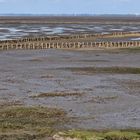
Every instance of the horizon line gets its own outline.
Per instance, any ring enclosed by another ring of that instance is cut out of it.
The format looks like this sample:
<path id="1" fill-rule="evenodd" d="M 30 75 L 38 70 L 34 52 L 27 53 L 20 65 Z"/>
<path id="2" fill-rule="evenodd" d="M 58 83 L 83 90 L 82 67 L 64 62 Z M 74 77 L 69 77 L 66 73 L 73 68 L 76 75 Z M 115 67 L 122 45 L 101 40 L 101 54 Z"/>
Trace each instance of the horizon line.
<path id="1" fill-rule="evenodd" d="M 4 14 L 0 14 L 0 16 L 23 16 L 21 15 L 26 16 L 136 16 L 134 17 L 140 16 L 140 14 L 89 14 L 85 13 L 84 15 L 84 13 L 80 14 L 41 14 L 27 13 L 2 13 Z"/>

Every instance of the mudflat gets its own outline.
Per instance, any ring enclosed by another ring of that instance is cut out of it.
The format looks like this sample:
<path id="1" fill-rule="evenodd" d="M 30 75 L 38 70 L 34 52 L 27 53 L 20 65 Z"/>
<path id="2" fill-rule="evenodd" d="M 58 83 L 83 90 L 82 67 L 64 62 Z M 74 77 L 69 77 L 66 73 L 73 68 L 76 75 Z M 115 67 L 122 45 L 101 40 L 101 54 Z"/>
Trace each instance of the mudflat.
<path id="1" fill-rule="evenodd" d="M 85 49 L 73 50 L 59 50 L 55 49 L 37 50 L 24 50 L 0 51 L 0 139 L 15 140 L 19 139 L 62 140 L 67 137 L 70 140 L 76 140 L 95 139 L 99 140 L 103 139 L 108 140 L 124 140 L 129 140 L 140 139 L 140 55 L 140 48 L 132 48 L 100 50 Z M 37 17 L 16 17 L 0 17 L 0 39 L 3 40 L 26 37 L 33 36 L 40 36 L 68 34 L 93 33 L 128 32 L 137 32 L 140 28 L 140 17 L 64 17 L 47 17 L 43 16 Z M 140 40 L 140 37 L 133 37 L 125 38 L 119 38 L 120 41 Z M 114 41 L 119 39 L 111 38 L 106 40 L 110 41 Z M 97 41 L 105 41 L 103 38 Z"/>
<path id="2" fill-rule="evenodd" d="M 105 129 L 140 129 L 140 57 L 140 53 L 139 49 L 101 50 L 89 50 L 91 51 L 83 50 L 76 51 L 68 50 L 52 50 L 34 50 L 28 51 L 29 50 L 2 51 L 0 53 L 0 106 L 24 105 L 25 106 L 44 106 L 63 109 L 71 119 L 62 126 L 66 129 L 94 129 L 98 130 Z"/>

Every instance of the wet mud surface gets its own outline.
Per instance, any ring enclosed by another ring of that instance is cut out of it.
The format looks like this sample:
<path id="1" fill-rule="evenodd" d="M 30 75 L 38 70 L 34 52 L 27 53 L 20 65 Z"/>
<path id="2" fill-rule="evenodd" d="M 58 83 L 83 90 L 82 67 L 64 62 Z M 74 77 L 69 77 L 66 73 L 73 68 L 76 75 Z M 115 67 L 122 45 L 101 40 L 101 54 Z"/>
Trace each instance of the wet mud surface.
<path id="1" fill-rule="evenodd" d="M 100 71 L 95 73 L 81 72 L 80 68 L 84 69 L 88 67 L 109 68 L 115 67 L 124 68 L 140 68 L 140 52 L 132 52 L 122 51 L 118 52 L 94 51 L 78 51 L 56 50 L 35 50 L 27 51 L 23 50 L 11 51 L 4 51 L 0 52 L 0 106 L 11 105 L 38 105 L 52 107 L 56 107 L 64 109 L 68 114 L 71 118 L 71 123 L 65 125 L 69 128 L 94 129 L 123 129 L 140 128 L 140 72 L 135 73 L 127 72 L 126 74 L 122 73 L 110 72 L 102 72 Z M 75 68 L 78 68 L 76 72 L 72 70 Z"/>
<path id="2" fill-rule="evenodd" d="M 67 24 L 29 24 L 25 24 L 21 23 L 23 24 L 0 24 L 0 40 L 12 39 L 26 37 L 42 36 L 53 35 L 67 35 L 71 34 L 88 33 L 100 33 L 107 34 L 113 32 L 139 32 L 140 30 L 140 24 L 135 23 L 133 24 L 126 23 L 122 25 L 123 24 L 110 24 L 112 23 L 107 24 L 103 23 L 97 24 L 98 23 L 81 24 L 73 24 L 75 23 Z M 119 39 L 123 41 L 132 40 L 140 40 L 140 38 L 138 37 L 132 37 L 128 38 L 121 38 Z M 98 41 L 104 41 L 104 39 L 100 40 Z M 115 40 L 117 39 L 113 39 L 110 41 Z"/>

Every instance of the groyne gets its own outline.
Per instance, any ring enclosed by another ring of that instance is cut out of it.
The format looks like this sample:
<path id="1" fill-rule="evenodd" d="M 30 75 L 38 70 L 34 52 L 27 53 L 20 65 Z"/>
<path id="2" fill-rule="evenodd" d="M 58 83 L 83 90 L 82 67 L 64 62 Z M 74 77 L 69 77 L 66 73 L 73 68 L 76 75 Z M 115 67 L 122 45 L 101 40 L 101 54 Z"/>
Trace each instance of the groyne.
<path id="1" fill-rule="evenodd" d="M 25 38 L 10 40 L 8 40 L 0 41 L 0 50 L 4 50 L 23 49 L 29 49 L 27 50 L 34 49 L 48 49 L 52 48 L 57 49 L 71 49 L 90 48 L 121 48 L 136 47 L 140 47 L 140 41 L 119 41 L 119 37 L 120 38 L 129 37 L 140 37 L 140 32 L 112 32 L 114 33 L 100 34 L 88 34 L 70 35 L 61 35 L 53 36 L 39 37 L 35 37 L 29 38 L 31 37 Z M 111 38 L 117 38 L 118 40 L 118 41 L 109 41 L 107 40 Z M 103 41 L 97 41 L 97 39 L 106 39 Z"/>

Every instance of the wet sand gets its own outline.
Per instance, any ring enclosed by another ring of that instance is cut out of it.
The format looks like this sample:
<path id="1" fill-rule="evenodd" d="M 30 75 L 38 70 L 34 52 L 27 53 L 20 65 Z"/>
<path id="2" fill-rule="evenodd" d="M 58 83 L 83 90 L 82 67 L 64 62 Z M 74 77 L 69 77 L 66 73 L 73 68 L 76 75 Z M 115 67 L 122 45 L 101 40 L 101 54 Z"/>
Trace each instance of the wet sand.
<path id="1" fill-rule="evenodd" d="M 62 108 L 67 112 L 69 117 L 71 117 L 71 122 L 65 125 L 66 128 L 96 129 L 140 129 L 140 73 L 135 74 L 130 72 L 125 73 L 109 72 L 101 72 L 91 73 L 87 71 L 80 71 L 82 70 L 73 71 L 74 68 L 81 68 L 98 67 L 102 68 L 107 67 L 117 67 L 140 68 L 140 52 L 123 51 L 101 51 L 79 51 L 55 50 L 34 50 L 28 51 L 24 50 L 10 51 L 0 51 L 0 105 L 13 104 L 34 105 L 39 105 Z"/>

